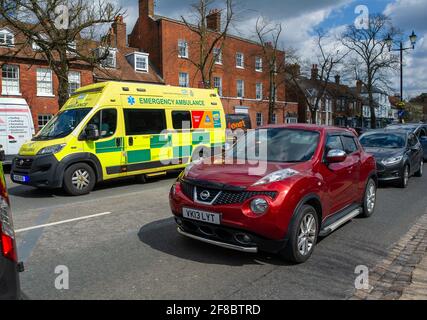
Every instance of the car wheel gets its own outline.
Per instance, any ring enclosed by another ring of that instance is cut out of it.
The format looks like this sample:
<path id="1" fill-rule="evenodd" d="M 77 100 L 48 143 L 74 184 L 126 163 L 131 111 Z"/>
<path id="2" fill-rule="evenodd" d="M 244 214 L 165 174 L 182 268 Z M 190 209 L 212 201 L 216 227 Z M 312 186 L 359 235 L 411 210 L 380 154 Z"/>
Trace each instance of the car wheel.
<path id="1" fill-rule="evenodd" d="M 316 211 L 312 206 L 304 205 L 299 209 L 289 230 L 289 235 L 287 244 L 280 254 L 286 260 L 293 263 L 302 263 L 308 260 L 312 254 L 317 243 L 319 228 L 319 219 Z"/>
<path id="2" fill-rule="evenodd" d="M 363 207 L 363 211 L 361 215 L 359 216 L 364 217 L 370 217 L 374 213 L 376 204 L 377 194 L 377 186 L 375 182 L 371 177 L 368 181 L 365 191 L 364 198 Z"/>
<path id="3" fill-rule="evenodd" d="M 422 177 L 423 175 L 423 171 L 424 161 L 421 161 L 420 168 L 415 174 L 416 177 Z"/>
<path id="4" fill-rule="evenodd" d="M 407 188 L 409 181 L 410 174 L 410 170 L 409 165 L 405 164 L 404 168 L 403 168 L 400 180 L 400 184 L 399 182 L 401 188 Z"/>
<path id="5" fill-rule="evenodd" d="M 63 182 L 64 189 L 67 193 L 73 196 L 77 196 L 84 195 L 90 193 L 93 189 L 95 185 L 95 175 L 94 170 L 87 164 L 83 163 L 79 163 L 70 166 L 64 173 L 64 184 Z"/>

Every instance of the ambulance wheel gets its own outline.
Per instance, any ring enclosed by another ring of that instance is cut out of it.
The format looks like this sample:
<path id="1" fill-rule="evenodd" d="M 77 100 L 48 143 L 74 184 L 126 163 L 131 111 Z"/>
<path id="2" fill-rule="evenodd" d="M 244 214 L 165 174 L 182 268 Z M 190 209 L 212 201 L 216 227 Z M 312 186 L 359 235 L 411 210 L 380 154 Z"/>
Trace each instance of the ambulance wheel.
<path id="1" fill-rule="evenodd" d="M 135 176 L 135 182 L 139 184 L 145 184 L 146 182 L 146 175 L 142 174 L 144 175 L 139 175 Z"/>
<path id="2" fill-rule="evenodd" d="M 94 189 L 96 177 L 94 171 L 88 164 L 82 163 L 78 163 L 73 165 L 66 169 L 64 176 L 63 187 L 66 193 L 73 196 L 78 196 L 88 194 Z"/>

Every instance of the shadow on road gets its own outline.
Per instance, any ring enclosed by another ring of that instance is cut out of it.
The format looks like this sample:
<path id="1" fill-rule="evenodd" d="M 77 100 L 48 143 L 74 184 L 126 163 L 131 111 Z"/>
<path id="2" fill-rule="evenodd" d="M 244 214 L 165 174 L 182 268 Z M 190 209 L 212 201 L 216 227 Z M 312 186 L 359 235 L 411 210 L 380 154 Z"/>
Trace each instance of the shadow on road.
<path id="1" fill-rule="evenodd" d="M 225 249 L 194 240 L 183 237 L 178 234 L 176 224 L 173 218 L 170 218 L 150 223 L 142 227 L 138 234 L 139 239 L 153 249 L 179 258 L 205 264 L 210 264 L 234 266 L 271 264 L 281 266 L 293 266 L 283 261 L 279 257 L 266 254 L 267 253 L 252 254 L 248 254 L 241 252 Z"/>
<path id="2" fill-rule="evenodd" d="M 171 172 L 164 176 L 157 177 L 153 178 L 149 178 L 145 183 L 141 183 L 137 182 L 135 178 L 131 177 L 121 178 L 109 181 L 103 182 L 97 184 L 92 192 L 94 193 L 105 190 L 112 190 L 120 188 L 127 187 L 134 185 L 141 185 L 141 187 L 156 183 L 160 181 L 165 180 L 176 178 L 180 174 L 177 172 Z M 34 199 L 39 198 L 67 197 L 71 197 L 61 189 L 36 188 L 28 186 L 21 185 L 17 185 L 8 189 L 10 195 L 17 197 Z"/>

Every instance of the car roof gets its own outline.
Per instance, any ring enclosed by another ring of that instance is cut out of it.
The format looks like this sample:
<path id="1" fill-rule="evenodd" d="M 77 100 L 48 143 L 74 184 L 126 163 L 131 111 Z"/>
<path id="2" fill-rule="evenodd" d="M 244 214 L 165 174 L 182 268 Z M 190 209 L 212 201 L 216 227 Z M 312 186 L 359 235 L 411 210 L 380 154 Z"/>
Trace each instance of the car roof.
<path id="1" fill-rule="evenodd" d="M 308 124 L 298 123 L 300 124 L 289 124 L 283 125 L 285 124 L 277 125 L 267 125 L 259 127 L 258 129 L 267 129 L 271 128 L 288 129 L 301 130 L 316 131 L 328 133 L 333 132 L 337 132 L 348 133 L 354 135 L 354 132 L 346 128 L 337 127 L 320 125 Z"/>
<path id="2" fill-rule="evenodd" d="M 384 134 L 393 134 L 404 135 L 406 136 L 410 134 L 411 133 L 406 130 L 400 129 L 392 129 L 394 130 L 383 128 L 385 129 L 378 129 L 369 131 L 362 135 L 363 136 L 364 136 L 381 133 Z"/>

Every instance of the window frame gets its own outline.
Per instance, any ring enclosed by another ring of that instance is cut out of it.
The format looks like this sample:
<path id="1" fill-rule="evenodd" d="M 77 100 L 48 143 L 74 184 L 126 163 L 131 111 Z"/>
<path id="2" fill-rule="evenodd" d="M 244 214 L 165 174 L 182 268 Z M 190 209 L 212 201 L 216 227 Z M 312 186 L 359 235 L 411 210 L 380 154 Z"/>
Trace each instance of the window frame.
<path id="1" fill-rule="evenodd" d="M 179 87 L 185 88 L 189 88 L 190 87 L 190 83 L 189 74 L 188 72 L 179 72 L 179 80 L 178 78 Z M 183 75 L 186 75 L 186 81 L 185 85 L 182 85 L 181 80 Z"/>
<path id="2" fill-rule="evenodd" d="M 149 71 L 149 58 L 147 54 L 138 53 L 134 53 L 134 65 L 135 71 L 139 72 L 143 72 L 148 73 Z M 138 68 L 138 59 L 143 59 L 145 62 L 145 68 Z"/>
<path id="3" fill-rule="evenodd" d="M 214 58 L 215 60 L 215 64 L 218 65 L 223 65 L 223 58 L 222 49 L 220 48 L 214 48 L 213 51 Z"/>
<path id="4" fill-rule="evenodd" d="M 54 97 L 53 78 L 53 74 L 51 69 L 47 68 L 37 68 L 36 73 L 36 87 L 37 91 L 36 95 L 40 97 Z M 49 76 L 50 80 L 48 81 L 44 79 L 42 80 L 39 79 L 39 73 L 42 71 L 46 71 L 48 72 L 44 73 L 44 77 L 45 79 L 48 74 Z M 48 89 L 47 85 L 45 86 L 38 86 L 41 84 L 50 84 L 50 91 L 48 92 L 42 92 L 41 89 Z"/>
<path id="5" fill-rule="evenodd" d="M 81 87 L 81 72 L 77 71 L 74 71 L 72 70 L 68 72 L 68 76 L 69 90 L 69 94 L 70 96 L 77 90 Z M 69 77 L 73 74 L 77 74 L 79 82 L 78 83 L 78 87 L 72 92 L 70 91 L 71 87 L 70 85 L 73 84 L 77 83 L 72 81 L 71 80 L 72 77 Z"/>
<path id="6" fill-rule="evenodd" d="M 258 112 L 256 114 L 256 126 L 258 127 L 263 126 L 264 123 L 263 114 L 264 113 Z M 257 120 L 261 119 L 260 120 L 260 121 Z"/>
<path id="7" fill-rule="evenodd" d="M 240 52 L 237 52 L 236 55 L 236 68 L 243 69 L 245 68 L 245 60 L 244 53 Z M 240 60 L 241 64 L 239 64 L 239 56 L 242 58 Z"/>
<path id="8" fill-rule="evenodd" d="M 256 100 L 262 101 L 264 97 L 263 94 L 263 83 L 261 82 L 257 82 L 256 85 Z"/>
<path id="9" fill-rule="evenodd" d="M 92 116 L 85 126 L 81 133 L 81 135 L 84 134 L 87 127 L 94 118 L 98 115 L 100 116 L 100 127 L 98 128 L 100 135 L 100 136 L 99 140 L 106 139 L 108 139 L 116 135 L 118 129 L 119 117 L 117 108 L 107 107 L 107 108 L 102 109 L 95 113 L 96 114 Z M 116 119 L 116 124 L 115 128 L 114 133 L 104 136 L 101 135 L 102 131 L 102 113 L 105 111 L 115 111 Z"/>
<path id="10" fill-rule="evenodd" d="M 2 73 L 1 83 L 2 91 L 2 95 L 6 96 L 21 95 L 20 80 L 20 69 L 19 65 L 9 64 L 4 64 L 1 69 Z M 15 68 L 16 68 L 16 72 L 17 78 L 12 78 L 6 77 L 4 76 L 4 72 L 10 72 L 10 70 L 4 70 L 4 68 L 10 68 L 8 67 Z M 17 91 L 10 91 L 6 88 L 10 88 L 10 86 L 11 85 L 7 86 L 8 81 L 10 83 L 10 81 L 16 82 L 17 84 Z"/>
<path id="11" fill-rule="evenodd" d="M 258 72 L 263 72 L 263 58 L 261 57 L 255 57 L 255 71 Z"/>
<path id="12" fill-rule="evenodd" d="M 240 99 L 244 99 L 245 97 L 245 81 L 240 79 L 239 78 L 236 82 L 236 97 Z M 241 96 L 239 96 L 239 86 L 240 82 L 242 84 L 241 89 Z"/>
<path id="13" fill-rule="evenodd" d="M 43 129 L 47 124 L 54 116 L 53 114 L 37 114 L 37 127 L 39 131 Z M 42 125 L 40 125 L 40 122 L 47 121 Z M 42 119 L 39 118 L 42 117 Z"/>
<path id="14" fill-rule="evenodd" d="M 188 41 L 184 39 L 178 39 L 178 57 L 184 59 L 188 59 L 189 57 L 189 50 Z M 184 54 L 182 54 L 181 49 L 185 50 L 184 51 Z"/>
<path id="15" fill-rule="evenodd" d="M 0 30 L 0 38 L 3 37 L 3 39 L 4 43 L 0 43 L 0 47 L 14 47 L 15 45 L 15 36 L 13 32 L 7 28 L 3 28 L 1 29 Z M 8 36 L 11 38 L 10 43 L 8 43 Z"/>
<path id="16" fill-rule="evenodd" d="M 216 76 L 213 77 L 213 82 L 214 88 L 217 88 L 218 90 L 218 92 L 219 96 L 223 96 L 223 82 L 222 77 Z M 218 78 L 219 80 L 219 86 L 216 86 L 216 83 L 215 83 Z"/>

